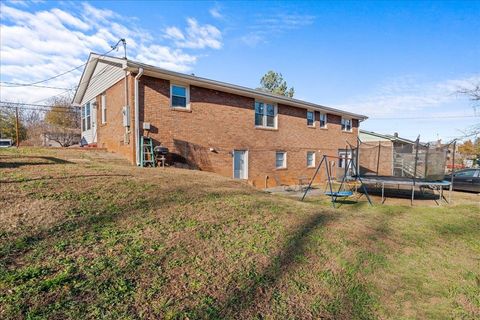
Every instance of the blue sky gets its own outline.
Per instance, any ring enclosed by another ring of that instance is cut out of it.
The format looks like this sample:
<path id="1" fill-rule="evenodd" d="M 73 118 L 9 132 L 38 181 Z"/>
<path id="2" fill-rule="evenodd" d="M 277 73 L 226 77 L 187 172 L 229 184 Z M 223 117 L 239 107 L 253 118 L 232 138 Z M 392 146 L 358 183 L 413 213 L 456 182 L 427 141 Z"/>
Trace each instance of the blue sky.
<path id="1" fill-rule="evenodd" d="M 476 113 L 471 102 L 454 92 L 460 87 L 467 87 L 480 80 L 480 1 L 432 2 L 403 1 L 359 2 L 348 1 L 322 2 L 160 2 L 96 1 L 92 2 L 52 1 L 4 1 L 1 6 L 0 55 L 1 81 L 26 83 L 44 79 L 84 63 L 90 51 L 104 52 L 120 38 L 127 38 L 129 57 L 166 68 L 250 87 L 257 87 L 260 77 L 268 70 L 280 71 L 296 91 L 296 98 L 368 115 L 370 119 L 361 124 L 364 129 L 387 133 L 399 132 L 403 137 L 414 138 L 420 133 L 422 140 L 432 140 L 438 137 L 447 140 L 460 135 L 471 126 L 480 123 L 480 109 Z M 60 89 L 9 87 L 1 86 L 1 100 L 43 103 L 48 97 L 65 91 Z M 51 86 L 70 88 L 77 85 L 81 69 L 46 83 Z"/>

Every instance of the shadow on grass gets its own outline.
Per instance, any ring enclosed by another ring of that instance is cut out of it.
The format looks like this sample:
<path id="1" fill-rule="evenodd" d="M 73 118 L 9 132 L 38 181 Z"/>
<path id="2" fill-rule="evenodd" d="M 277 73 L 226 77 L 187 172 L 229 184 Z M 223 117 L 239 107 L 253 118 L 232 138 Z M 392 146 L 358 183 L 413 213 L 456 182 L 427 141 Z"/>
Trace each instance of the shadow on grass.
<path id="1" fill-rule="evenodd" d="M 259 274 L 253 271 L 253 275 L 248 276 L 245 282 L 241 284 L 241 288 L 238 287 L 238 283 L 235 281 L 226 286 L 229 293 L 224 301 L 219 301 L 216 308 L 219 312 L 218 316 L 229 318 L 237 318 L 240 313 L 254 307 L 258 302 L 258 298 L 264 295 L 266 289 L 273 287 L 283 276 L 291 270 L 296 263 L 296 258 L 305 254 L 308 250 L 309 238 L 313 231 L 336 218 L 334 215 L 320 213 L 313 216 L 300 226 L 294 234 L 287 240 L 281 253 L 272 259 L 270 264 Z M 211 314 L 211 306 L 207 308 L 199 308 L 192 313 L 200 316 L 208 314 Z"/>
<path id="2" fill-rule="evenodd" d="M 262 311 L 257 310 L 268 298 L 268 289 L 274 288 L 282 278 L 293 270 L 299 262 L 298 257 L 304 256 L 308 253 L 312 234 L 317 230 L 324 227 L 329 223 L 338 219 L 337 215 L 318 213 L 301 225 L 286 242 L 280 254 L 272 258 L 270 264 L 258 273 L 254 270 L 247 270 L 247 275 L 226 285 L 227 297 L 211 305 L 200 307 L 187 313 L 200 318 L 206 317 L 214 319 L 233 318 L 248 318 L 263 319 Z M 375 299 L 370 293 L 367 285 L 357 278 L 357 273 L 369 273 L 383 264 L 384 260 L 383 254 L 375 249 L 377 245 L 383 243 L 390 233 L 389 219 L 385 216 L 375 223 L 375 227 L 364 233 L 358 234 L 363 244 L 351 262 L 346 262 L 342 271 L 333 276 L 338 291 L 333 298 L 325 298 L 323 314 L 326 318 L 345 319 L 349 318 L 370 319 L 375 318 Z"/>
<path id="3" fill-rule="evenodd" d="M 15 169 L 24 166 L 44 165 L 65 164 L 73 164 L 73 162 L 58 158 L 49 156 L 30 156 L 12 157 L 9 156 L 5 157 L 0 157 L 3 160 L 0 163 L 0 168 L 10 168 Z M 37 161 L 28 161 L 22 160 L 26 158 L 29 159 L 34 159 Z"/>
<path id="4" fill-rule="evenodd" d="M 351 205 L 359 203 L 357 202 L 359 201 L 345 199 L 341 199 L 341 200 L 338 199 L 334 202 L 337 204 L 346 205 L 344 204 L 349 204 Z"/>

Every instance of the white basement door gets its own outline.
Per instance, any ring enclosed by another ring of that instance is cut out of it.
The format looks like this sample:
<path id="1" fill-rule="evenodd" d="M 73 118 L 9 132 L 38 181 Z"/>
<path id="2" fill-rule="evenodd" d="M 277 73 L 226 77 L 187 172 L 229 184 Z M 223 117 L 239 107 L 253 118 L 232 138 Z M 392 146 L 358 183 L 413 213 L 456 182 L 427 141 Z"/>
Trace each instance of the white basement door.
<path id="1" fill-rule="evenodd" d="M 233 160 L 234 174 L 234 178 L 237 179 L 247 179 L 247 172 L 248 168 L 247 163 L 247 151 L 243 150 L 235 150 L 234 153 Z"/>

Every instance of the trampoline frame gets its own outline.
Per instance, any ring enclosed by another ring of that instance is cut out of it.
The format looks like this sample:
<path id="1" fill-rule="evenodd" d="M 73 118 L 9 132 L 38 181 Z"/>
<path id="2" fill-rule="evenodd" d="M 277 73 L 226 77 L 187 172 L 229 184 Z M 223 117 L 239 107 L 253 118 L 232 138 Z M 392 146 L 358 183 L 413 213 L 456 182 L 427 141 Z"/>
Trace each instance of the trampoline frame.
<path id="1" fill-rule="evenodd" d="M 405 185 L 412 186 L 411 201 L 412 207 L 415 197 L 415 187 L 418 186 L 421 192 L 424 187 L 429 187 L 435 194 L 435 190 L 439 190 L 440 202 L 451 203 L 451 196 L 455 170 L 454 164 L 452 168 L 451 181 L 442 180 L 434 181 L 423 180 L 415 177 L 417 172 L 418 152 L 418 147 L 420 143 L 420 135 L 415 142 L 415 162 L 413 178 L 390 176 L 379 176 L 377 167 L 377 176 L 371 176 L 367 175 L 361 176 L 359 173 L 359 153 L 361 140 L 357 137 L 357 144 L 356 149 L 346 140 L 350 150 L 355 150 L 355 165 L 353 166 L 353 158 L 350 159 L 346 158 L 347 162 L 345 169 L 345 174 L 339 187 L 339 191 L 333 193 L 331 182 L 331 173 L 327 164 L 327 158 L 338 158 L 340 157 L 330 156 L 324 154 L 313 175 L 308 186 L 305 190 L 304 194 L 301 200 L 303 201 L 311 188 L 312 184 L 322 165 L 325 161 L 326 171 L 330 189 L 329 195 L 331 197 L 334 208 L 337 197 L 341 197 L 339 193 L 345 181 L 347 174 L 347 168 L 353 167 L 355 173 L 351 177 L 359 181 L 366 197 L 371 206 L 372 203 L 366 189 L 365 185 L 369 184 L 382 185 L 382 205 L 385 201 L 385 185 Z M 449 187 L 449 200 L 444 195 L 444 187 Z M 452 140 L 447 147 L 453 143 L 453 150 L 455 150 L 456 144 L 456 140 Z M 453 152 L 452 163 L 455 164 L 455 152 Z M 433 200 L 439 205 L 436 199 Z M 424 172 L 427 172 L 426 167 Z"/>
<path id="2" fill-rule="evenodd" d="M 411 201 L 411 205 L 413 205 L 414 198 L 415 194 L 415 186 L 419 186 L 420 190 L 424 187 L 428 187 L 433 190 L 439 190 L 440 201 L 444 200 L 446 204 L 450 202 L 445 198 L 443 191 L 445 187 L 449 187 L 449 196 L 451 192 L 451 182 L 445 180 L 439 181 L 430 181 L 408 178 L 388 176 L 358 176 L 364 184 L 373 184 L 382 186 L 382 199 L 381 203 L 383 204 L 386 200 L 385 193 L 385 185 L 396 185 L 398 186 L 403 185 L 412 186 Z M 434 201 L 439 204 L 435 199 Z"/>

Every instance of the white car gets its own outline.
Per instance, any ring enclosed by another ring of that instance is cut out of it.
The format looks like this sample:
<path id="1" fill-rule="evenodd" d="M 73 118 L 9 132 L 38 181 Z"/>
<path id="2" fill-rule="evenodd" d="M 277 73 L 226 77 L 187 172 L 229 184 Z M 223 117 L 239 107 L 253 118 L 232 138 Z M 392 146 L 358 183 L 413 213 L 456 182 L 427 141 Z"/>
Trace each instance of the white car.
<path id="1" fill-rule="evenodd" d="M 0 148 L 7 148 L 12 146 L 13 144 L 13 140 L 11 139 L 0 139 Z"/>

